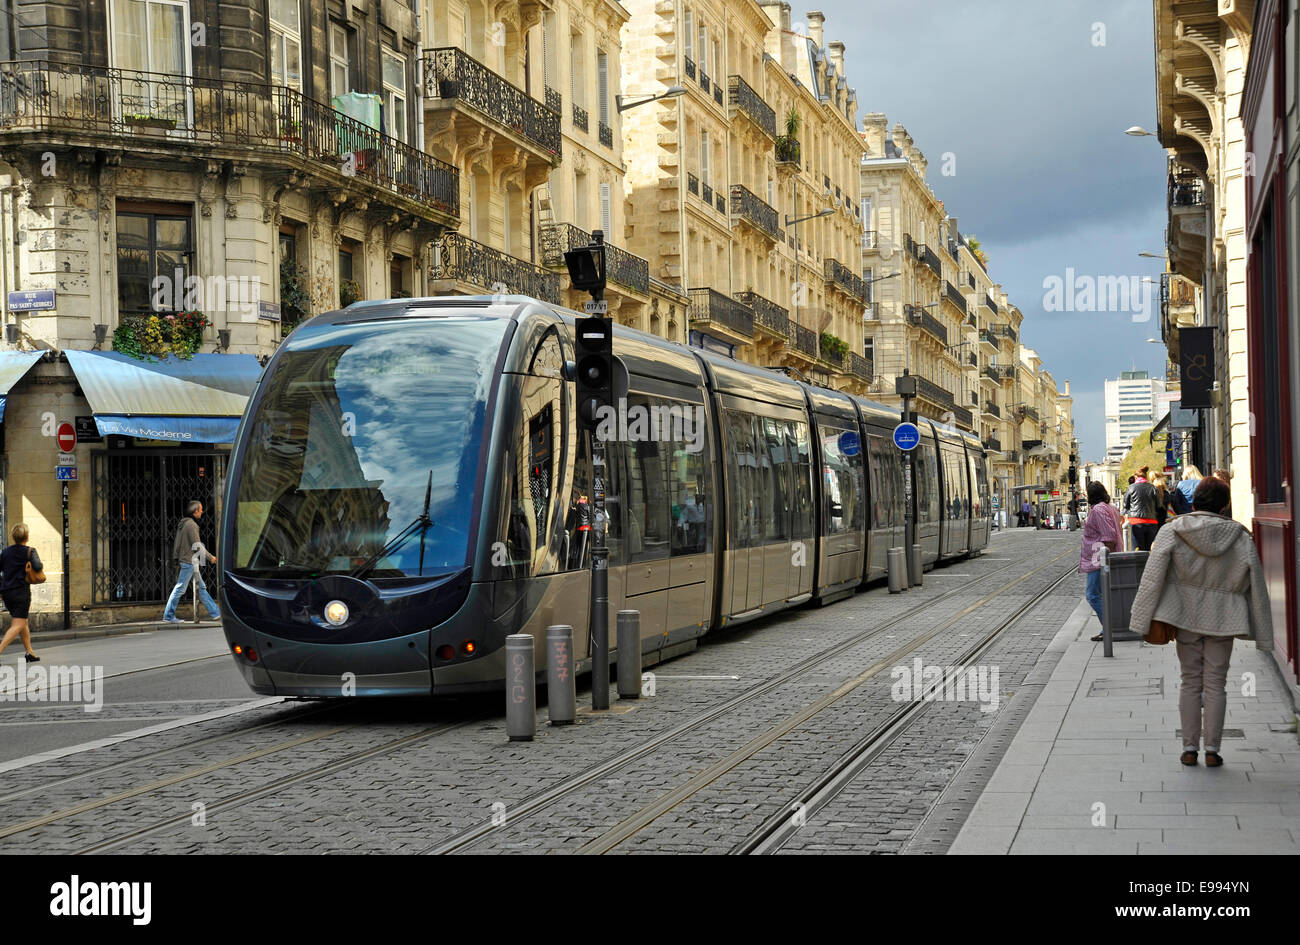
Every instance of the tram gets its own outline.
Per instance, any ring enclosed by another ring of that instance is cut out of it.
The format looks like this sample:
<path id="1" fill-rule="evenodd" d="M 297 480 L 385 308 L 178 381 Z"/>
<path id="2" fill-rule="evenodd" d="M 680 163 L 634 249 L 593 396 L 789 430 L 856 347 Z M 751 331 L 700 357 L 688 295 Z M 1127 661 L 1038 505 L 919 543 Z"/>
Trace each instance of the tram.
<path id="1" fill-rule="evenodd" d="M 304 322 L 278 347 L 249 402 L 232 451 L 220 541 L 223 628 L 237 666 L 254 692 L 301 697 L 441 695 L 500 687 L 505 676 L 504 638 L 518 632 L 535 637 L 538 672 L 545 672 L 545 627 L 572 624 L 579 671 L 590 670 L 588 627 L 592 476 L 589 440 L 577 427 L 572 370 L 576 313 L 519 295 L 363 301 Z M 611 653 L 616 660 L 613 613 L 624 608 L 640 611 L 642 658 L 647 665 L 692 649 L 706 633 L 811 602 L 829 605 L 886 574 L 887 550 L 904 544 L 903 456 L 890 441 L 898 414 L 883 405 L 615 325 L 614 351 L 627 370 L 628 392 L 606 449 Z M 971 435 L 923 419 L 915 495 L 916 533 L 925 565 L 983 550 L 990 535 L 989 481 L 983 450 Z"/>

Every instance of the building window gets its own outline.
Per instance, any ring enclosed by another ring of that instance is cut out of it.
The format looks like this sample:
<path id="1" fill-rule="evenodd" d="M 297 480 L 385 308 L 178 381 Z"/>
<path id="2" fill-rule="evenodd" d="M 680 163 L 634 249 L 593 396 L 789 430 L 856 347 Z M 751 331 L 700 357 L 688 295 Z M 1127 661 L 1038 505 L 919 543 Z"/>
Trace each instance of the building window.
<path id="1" fill-rule="evenodd" d="M 575 108 L 585 108 L 585 96 L 584 92 L 585 82 L 582 42 L 583 38 L 581 34 L 572 34 L 570 42 L 570 56 L 571 98 Z"/>
<path id="2" fill-rule="evenodd" d="M 409 298 L 411 294 L 408 287 L 411 264 L 411 258 L 395 253 L 390 266 L 390 298 Z"/>
<path id="3" fill-rule="evenodd" d="M 164 76 L 188 77 L 191 73 L 188 12 L 188 4 L 174 0 L 114 0 L 111 10 L 112 65 L 126 72 L 157 73 Z M 172 81 L 146 81 L 144 77 L 123 75 L 117 105 L 123 114 L 173 119 L 178 127 L 189 127 L 190 99 L 186 85 Z"/>
<path id="4" fill-rule="evenodd" d="M 331 23 L 329 44 L 330 66 L 330 80 L 332 96 L 342 96 L 352 89 L 351 75 L 350 31 L 342 25 Z"/>
<path id="5" fill-rule="evenodd" d="M 612 220 L 611 191 L 609 182 L 601 182 L 600 187 L 600 221 L 602 231 L 608 241 L 612 233 Z"/>
<path id="6" fill-rule="evenodd" d="M 382 72 L 386 126 L 386 133 L 400 141 L 405 142 L 407 138 L 407 101 L 405 59 L 390 50 L 384 49 L 382 53 Z"/>
<path id="7" fill-rule="evenodd" d="M 192 206 L 186 205 L 158 204 L 154 205 L 119 202 L 117 210 L 117 257 L 119 312 L 122 316 L 153 311 L 178 311 L 184 308 L 185 281 L 193 272 L 193 247 Z"/>
<path id="8" fill-rule="evenodd" d="M 272 83 L 302 91 L 300 23 L 298 0 L 270 0 L 270 50 Z"/>

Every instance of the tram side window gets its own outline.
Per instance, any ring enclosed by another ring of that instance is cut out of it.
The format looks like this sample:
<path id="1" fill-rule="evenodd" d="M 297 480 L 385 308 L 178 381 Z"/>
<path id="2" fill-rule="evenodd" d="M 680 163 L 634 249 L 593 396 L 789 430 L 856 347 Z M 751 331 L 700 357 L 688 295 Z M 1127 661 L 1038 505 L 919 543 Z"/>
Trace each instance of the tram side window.
<path id="1" fill-rule="evenodd" d="M 794 483 L 792 503 L 792 539 L 811 537 L 813 530 L 812 479 L 809 432 L 807 424 L 802 422 L 786 421 L 784 425 L 787 455 L 791 458 Z"/>
<path id="2" fill-rule="evenodd" d="M 924 441 L 917 450 L 916 479 L 914 485 L 917 498 L 918 522 L 935 522 L 938 517 L 938 490 L 937 464 L 934 446 L 930 443 Z"/>
<path id="3" fill-rule="evenodd" d="M 670 525 L 667 466 L 671 455 L 666 448 L 667 444 L 646 439 L 629 440 L 624 442 L 628 478 L 626 492 L 628 497 L 627 542 L 629 562 L 650 561 L 669 557 Z M 629 416 L 637 406 L 648 411 L 654 404 L 644 395 L 631 395 L 628 399 Z"/>
<path id="4" fill-rule="evenodd" d="M 822 449 L 824 461 L 824 515 L 826 535 L 854 531 L 862 526 L 861 500 L 861 468 L 860 449 L 855 446 L 851 452 L 845 453 L 845 442 L 856 443 L 857 433 L 827 427 L 822 434 Z"/>
<path id="5" fill-rule="evenodd" d="M 888 506 L 885 494 L 885 478 L 882 460 L 882 437 L 869 433 L 867 440 L 867 462 L 869 478 L 871 517 L 870 528 L 888 527 L 890 523 Z"/>
<path id="6" fill-rule="evenodd" d="M 673 556 L 701 553 L 710 550 L 714 498 L 711 494 L 710 457 L 705 429 L 695 422 L 702 415 L 700 406 L 673 402 L 672 407 L 680 410 L 681 423 L 672 415 L 669 474 L 669 489 L 673 527 L 671 552 Z"/>
<path id="7" fill-rule="evenodd" d="M 752 546 L 760 546 L 766 542 L 769 527 L 768 522 L 773 513 L 776 489 L 772 461 L 767 449 L 762 419 L 751 414 L 746 414 L 747 419 L 751 426 L 754 464 L 751 468 L 752 478 L 752 502 L 754 510 L 751 526 L 751 536 Z"/>
<path id="8" fill-rule="evenodd" d="M 733 548 L 743 548 L 751 546 L 751 525 L 753 521 L 752 488 L 750 468 L 754 463 L 752 430 L 747 415 L 727 408 L 723 413 L 725 421 L 726 441 L 726 465 L 728 488 L 729 517 L 728 530 Z"/>
<path id="9" fill-rule="evenodd" d="M 547 567 L 549 548 L 548 533 L 553 524 L 552 509 L 560 448 L 557 443 L 555 417 L 559 407 L 561 392 L 559 379 L 525 376 L 522 382 L 515 421 L 516 427 L 514 447 L 506 456 L 505 476 L 509 492 L 504 511 L 504 531 L 505 561 L 493 560 L 510 577 L 520 577 L 541 573 Z"/>
<path id="10" fill-rule="evenodd" d="M 765 416 L 757 421 L 763 428 L 765 448 L 774 478 L 774 488 L 771 495 L 770 514 L 766 515 L 766 538 L 768 542 L 787 541 L 791 538 L 790 522 L 794 499 L 791 485 L 792 473 L 784 438 L 782 422 Z"/>
<path id="11" fill-rule="evenodd" d="M 564 546 L 562 552 L 563 568 L 570 570 L 582 569 L 589 566 L 595 507 L 592 489 L 592 471 L 590 449 L 590 435 L 584 430 L 577 435 L 577 453 L 574 465 L 573 483 L 564 524 Z"/>
<path id="12" fill-rule="evenodd" d="M 977 485 L 973 497 L 973 508 L 972 513 L 975 518 L 983 517 L 988 514 L 989 505 L 988 496 L 988 483 L 985 464 L 972 456 L 968 460 L 970 468 L 971 480 Z"/>

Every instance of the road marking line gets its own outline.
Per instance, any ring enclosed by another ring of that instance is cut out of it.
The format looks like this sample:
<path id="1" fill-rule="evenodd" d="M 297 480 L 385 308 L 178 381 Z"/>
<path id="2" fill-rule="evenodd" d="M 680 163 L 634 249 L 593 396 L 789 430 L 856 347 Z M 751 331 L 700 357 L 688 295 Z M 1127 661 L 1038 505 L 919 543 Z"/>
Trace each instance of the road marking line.
<path id="1" fill-rule="evenodd" d="M 654 675 L 656 679 L 712 680 L 739 680 L 741 677 L 734 675 L 667 675 L 655 673 Z"/>
<path id="2" fill-rule="evenodd" d="M 167 731 L 181 727 L 213 720 L 286 701 L 286 697 L 276 696 L 256 700 L 236 706 L 200 715 L 187 717 L 160 724 L 59 749 L 55 749 L 6 762 L 0 763 L 0 774 L 40 763 L 117 744 L 121 742 Z"/>

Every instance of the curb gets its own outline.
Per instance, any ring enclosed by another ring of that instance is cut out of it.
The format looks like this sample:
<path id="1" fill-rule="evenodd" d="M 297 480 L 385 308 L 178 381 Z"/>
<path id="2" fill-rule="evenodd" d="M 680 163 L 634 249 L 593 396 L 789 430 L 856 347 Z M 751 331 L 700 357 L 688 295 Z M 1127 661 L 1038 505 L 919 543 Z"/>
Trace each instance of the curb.
<path id="1" fill-rule="evenodd" d="M 167 623 L 160 620 L 154 621 L 88 627 L 79 629 L 52 631 L 32 632 L 33 644 L 73 640 L 91 639 L 138 633 L 192 629 L 205 629 L 221 627 L 221 622 L 205 620 L 198 622 L 188 621 L 178 624 Z"/>

